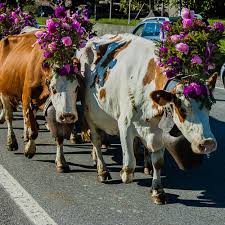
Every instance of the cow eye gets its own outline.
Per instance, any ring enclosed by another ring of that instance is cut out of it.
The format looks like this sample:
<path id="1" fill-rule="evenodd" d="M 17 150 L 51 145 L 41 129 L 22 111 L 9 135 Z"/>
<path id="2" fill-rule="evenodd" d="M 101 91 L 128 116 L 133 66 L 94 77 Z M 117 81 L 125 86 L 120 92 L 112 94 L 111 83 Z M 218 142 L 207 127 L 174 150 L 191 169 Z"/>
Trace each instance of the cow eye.
<path id="1" fill-rule="evenodd" d="M 55 94 L 57 93 L 56 87 L 52 86 L 54 87 L 51 87 L 52 93 Z"/>
<path id="2" fill-rule="evenodd" d="M 185 108 L 181 107 L 180 109 L 181 113 L 186 113 L 187 112 Z"/>

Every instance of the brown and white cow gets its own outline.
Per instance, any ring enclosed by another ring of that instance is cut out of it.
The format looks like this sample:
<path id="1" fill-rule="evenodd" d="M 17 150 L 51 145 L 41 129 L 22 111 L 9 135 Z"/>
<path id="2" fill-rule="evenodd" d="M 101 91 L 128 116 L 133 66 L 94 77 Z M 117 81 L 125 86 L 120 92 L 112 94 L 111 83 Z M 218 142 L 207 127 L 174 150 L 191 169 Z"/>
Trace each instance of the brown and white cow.
<path id="1" fill-rule="evenodd" d="M 161 204 L 165 202 L 165 197 L 160 177 L 160 170 L 163 164 L 164 146 L 162 138 L 164 128 L 159 128 L 159 123 L 163 117 L 164 112 L 169 110 L 172 115 L 170 123 L 170 130 L 175 124 L 186 138 L 192 145 L 193 152 L 201 154 L 206 154 L 216 150 L 217 143 L 210 129 L 209 120 L 209 111 L 205 108 L 200 109 L 200 103 L 194 99 L 186 99 L 183 94 L 183 84 L 178 82 L 170 92 L 163 89 L 167 82 L 166 78 L 162 73 L 162 69 L 156 65 L 155 45 L 154 42 L 129 34 L 125 34 L 116 36 L 108 35 L 94 39 L 88 42 L 80 57 L 81 69 L 84 75 L 86 87 L 85 92 L 85 102 L 84 106 L 86 118 L 90 128 L 92 141 L 97 158 L 97 171 L 99 180 L 104 181 L 110 176 L 102 156 L 101 149 L 101 131 L 107 132 L 108 134 L 120 136 L 123 154 L 123 167 L 120 173 L 123 183 L 130 183 L 133 179 L 136 162 L 134 155 L 133 146 L 134 138 L 138 137 L 151 153 L 151 157 L 153 168 L 153 175 L 151 196 L 155 204 Z"/>
<path id="2" fill-rule="evenodd" d="M 17 99 L 22 102 L 23 113 L 25 129 L 25 136 L 27 136 L 28 141 L 25 147 L 24 153 L 27 158 L 32 158 L 36 151 L 35 140 L 38 135 L 37 125 L 34 113 L 34 109 L 43 109 L 47 98 L 51 101 L 56 111 L 56 121 L 62 123 L 74 123 L 78 118 L 76 108 L 77 89 L 79 84 L 76 78 L 72 81 L 70 81 L 65 77 L 58 76 L 49 68 L 44 68 L 43 65 L 44 60 L 43 51 L 38 44 L 33 44 L 37 41 L 34 33 L 28 33 L 24 34 L 10 36 L 0 41 L 0 85 L 1 99 L 6 120 L 8 127 L 8 136 L 7 145 L 10 150 L 15 150 L 18 148 L 16 138 L 12 126 L 12 106 L 10 103 L 10 99 Z M 61 170 L 68 168 L 62 150 L 62 139 L 56 139 L 57 147 L 56 166 Z"/>

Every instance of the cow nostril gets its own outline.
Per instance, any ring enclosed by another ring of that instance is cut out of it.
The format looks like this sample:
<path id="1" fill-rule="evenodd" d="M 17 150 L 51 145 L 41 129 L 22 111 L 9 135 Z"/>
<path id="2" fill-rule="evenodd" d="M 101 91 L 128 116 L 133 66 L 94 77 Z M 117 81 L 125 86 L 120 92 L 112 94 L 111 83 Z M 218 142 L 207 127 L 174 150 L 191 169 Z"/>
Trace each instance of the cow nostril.
<path id="1" fill-rule="evenodd" d="M 71 120 L 75 120 L 75 115 L 72 115 L 71 118 Z"/>
<path id="2" fill-rule="evenodd" d="M 211 140 L 207 140 L 203 141 L 200 145 L 199 143 L 199 150 L 202 151 L 210 151 L 215 150 L 217 144 L 216 143 L 214 140 L 210 139 Z"/>
<path id="3" fill-rule="evenodd" d="M 75 115 L 71 113 L 65 113 L 63 116 L 65 120 L 70 121 L 76 120 L 75 119 Z"/>
<path id="4" fill-rule="evenodd" d="M 60 121 L 63 121 L 65 118 L 63 114 L 62 113 L 59 117 Z"/>

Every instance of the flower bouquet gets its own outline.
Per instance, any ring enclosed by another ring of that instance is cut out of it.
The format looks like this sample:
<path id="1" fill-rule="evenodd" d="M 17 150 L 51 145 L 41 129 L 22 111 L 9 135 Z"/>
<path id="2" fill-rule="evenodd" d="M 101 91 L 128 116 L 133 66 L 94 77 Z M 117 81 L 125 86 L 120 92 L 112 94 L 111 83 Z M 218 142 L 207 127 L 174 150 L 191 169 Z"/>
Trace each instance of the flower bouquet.
<path id="1" fill-rule="evenodd" d="M 30 15 L 26 12 L 24 12 L 18 7 L 15 9 L 14 10 L 8 9 L 4 3 L 0 3 L 0 40 L 8 35 L 10 35 L 19 34 L 24 27 L 29 26 L 37 27 L 38 26 L 37 22 L 34 17 Z"/>
<path id="2" fill-rule="evenodd" d="M 35 34 L 37 38 L 37 42 L 41 47 L 44 51 L 45 64 L 43 66 L 48 65 L 54 70 L 56 74 L 61 76 L 65 76 L 69 79 L 74 79 L 75 75 L 79 72 L 77 66 L 73 64 L 72 58 L 77 50 L 85 46 L 87 38 L 88 38 L 92 31 L 93 24 L 89 21 L 87 17 L 86 12 L 83 12 L 82 15 L 75 13 L 71 15 L 69 11 L 66 11 L 63 6 L 59 6 L 55 9 L 54 16 L 50 18 L 46 21 L 46 25 L 47 29 L 44 31 L 37 31 Z"/>
<path id="3" fill-rule="evenodd" d="M 158 62 L 159 66 L 163 67 L 165 76 L 169 79 L 177 78 L 184 81 L 185 85 L 183 94 L 187 97 L 200 99 L 200 96 L 212 96 L 206 85 L 206 82 L 215 70 L 216 59 L 219 52 L 218 44 L 223 35 L 224 30 L 224 26 L 221 22 L 216 22 L 211 26 L 207 26 L 202 20 L 194 18 L 194 11 L 184 8 L 181 13 L 182 19 L 172 24 L 166 20 L 161 26 L 162 34 L 161 42 L 158 43 L 158 49 L 156 53 L 158 56 Z"/>

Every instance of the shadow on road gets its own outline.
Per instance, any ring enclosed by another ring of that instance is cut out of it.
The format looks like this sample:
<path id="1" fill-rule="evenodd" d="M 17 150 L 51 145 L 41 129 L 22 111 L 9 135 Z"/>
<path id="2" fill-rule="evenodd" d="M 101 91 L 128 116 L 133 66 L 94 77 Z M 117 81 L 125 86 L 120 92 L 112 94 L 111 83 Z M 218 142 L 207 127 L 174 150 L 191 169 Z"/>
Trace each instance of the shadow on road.
<path id="1" fill-rule="evenodd" d="M 225 134 L 225 123 L 214 118 L 210 118 L 211 130 L 216 134 L 216 138 L 218 143 L 218 147 L 217 151 L 211 154 L 210 158 L 205 157 L 203 163 L 200 167 L 187 171 L 183 171 L 179 170 L 176 164 L 170 155 L 166 151 L 165 158 L 165 166 L 162 174 L 166 176 L 161 178 L 167 191 L 168 204 L 172 204 L 177 203 L 188 206 L 204 207 L 223 208 L 225 207 Z M 112 144 L 108 150 L 103 150 L 103 155 L 109 156 L 114 163 L 107 163 L 110 172 L 120 172 L 122 165 L 122 156 L 121 147 L 119 143 L 119 139 L 112 137 Z M 71 148 L 79 148 L 82 150 L 66 151 L 64 155 L 74 155 L 85 154 L 89 155 L 90 153 L 91 144 L 79 144 L 71 145 L 67 144 L 64 146 Z M 177 190 L 183 190 L 196 191 L 200 192 L 196 199 L 183 199 L 179 194 L 169 193 L 170 189 Z M 84 172 L 92 172 L 96 173 L 96 169 L 92 166 L 79 164 L 68 162 L 71 166 L 81 167 L 70 170 L 71 173 Z M 141 186 L 150 187 L 152 178 L 149 176 L 139 178 L 136 174 L 134 182 Z M 121 179 L 114 179 L 106 182 L 108 184 L 121 184 Z M 36 155 L 55 155 L 55 152 L 48 152 L 46 148 L 46 152 L 38 153 L 37 151 Z M 38 161 L 48 163 L 55 163 L 54 160 L 35 160 Z M 55 146 L 55 144 L 44 144 L 40 143 L 36 146 Z M 142 167 L 137 167 L 136 171 L 142 172 Z M 23 155 L 23 153 L 13 153 L 17 155 Z M 6 129 L 1 127 L 0 129 Z"/>
<path id="2" fill-rule="evenodd" d="M 166 162 L 165 169 L 165 173 L 167 177 L 165 180 L 165 187 L 171 189 L 175 189 L 197 191 L 201 191 L 201 194 L 197 198 L 199 199 L 197 200 L 180 199 L 178 195 L 172 194 L 167 193 L 168 199 L 169 204 L 178 203 L 188 206 L 204 207 L 223 208 L 225 207 L 225 155 L 225 144 L 224 140 L 225 136 L 225 123 L 210 117 L 210 121 L 212 132 L 214 133 L 218 143 L 217 151 L 211 154 L 210 158 L 205 157 L 203 164 L 199 167 L 189 171 L 180 171 L 168 153 L 165 158 Z"/>

